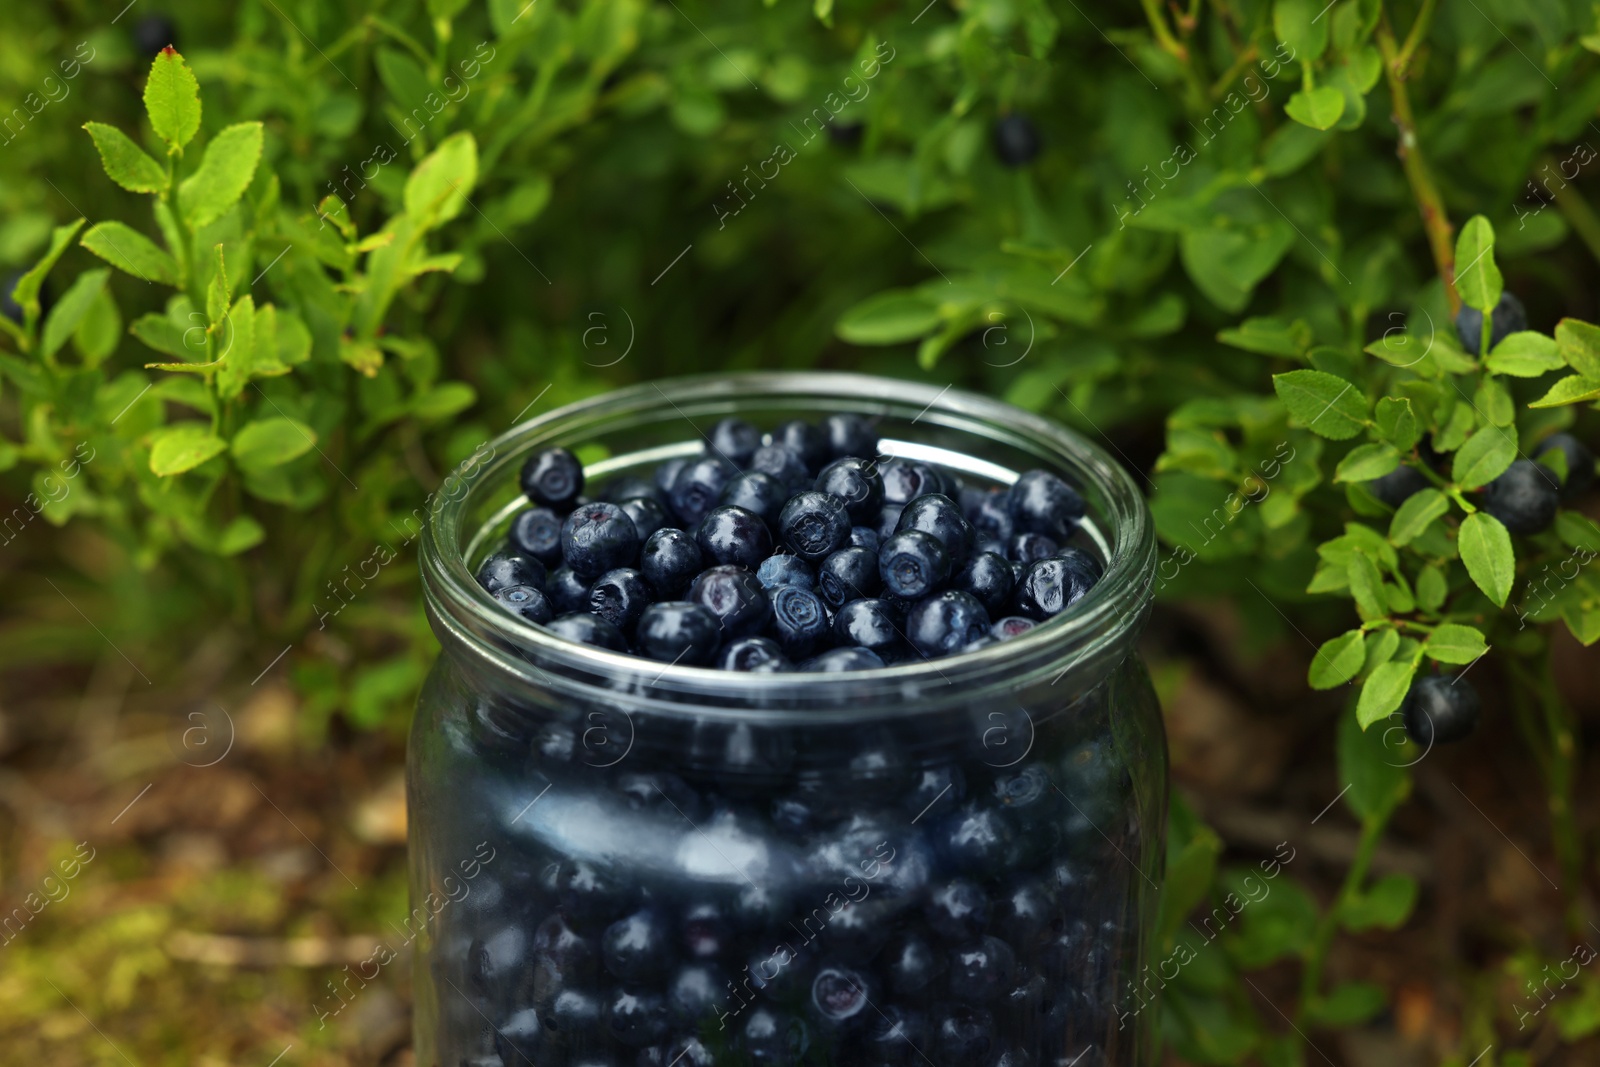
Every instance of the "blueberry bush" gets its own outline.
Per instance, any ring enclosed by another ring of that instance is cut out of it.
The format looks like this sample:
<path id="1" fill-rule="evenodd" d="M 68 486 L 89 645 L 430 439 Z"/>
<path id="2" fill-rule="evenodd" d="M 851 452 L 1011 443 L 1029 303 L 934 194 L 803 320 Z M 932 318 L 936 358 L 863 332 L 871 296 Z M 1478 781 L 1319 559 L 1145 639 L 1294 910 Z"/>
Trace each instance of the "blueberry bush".
<path id="1" fill-rule="evenodd" d="M 1400 989 L 1350 967 L 1349 948 L 1425 922 L 1420 877 L 1375 863 L 1430 781 L 1487 837 L 1468 778 L 1430 779 L 1467 745 L 1480 761 L 1526 760 L 1514 845 L 1551 890 L 1522 921 L 1497 923 L 1452 968 L 1450 1020 L 1428 1055 L 1452 1063 L 1582 1062 L 1600 1033 L 1600 979 L 1572 947 L 1594 935 L 1595 839 L 1579 703 L 1556 667 L 1600 639 L 1593 449 L 1600 440 L 1600 218 L 1590 200 L 1600 132 L 1600 14 L 1578 0 L 1141 0 L 976 0 L 908 6 L 788 0 L 741 6 L 705 0 L 246 0 L 12 6 L 0 19 L 0 466 L 7 670 L 51 668 L 58 688 L 113 649 L 154 690 L 177 685 L 206 641 L 229 641 L 228 679 L 273 675 L 293 684 L 300 738 L 313 746 L 400 735 L 434 648 L 419 606 L 413 551 L 423 507 L 448 472 L 517 420 L 622 383 L 677 373 L 768 367 L 857 369 L 986 391 L 1057 418 L 1117 451 L 1147 482 L 1161 546 L 1156 616 L 1223 604 L 1242 657 L 1305 671 L 1271 714 L 1311 720 L 1305 747 L 1332 754 L 1301 823 L 1328 803 L 1357 828 L 1330 890 L 1315 887 L 1284 850 L 1235 848 L 1180 791 L 1172 812 L 1164 914 L 1144 983 L 1125 992 L 1128 1013 L 1157 1009 L 1170 1056 L 1204 1064 L 1327 1062 L 1339 1035 L 1408 1019 Z M 107 1012 L 170 965 L 160 953 L 130 956 Z M 121 1038 L 152 1058 L 183 1046 L 179 1037 L 129 1022 Z M 45 1007 L 32 991 L 0 1011 L 7 1027 Z M 1505 726 L 1523 750 L 1488 751 Z"/>

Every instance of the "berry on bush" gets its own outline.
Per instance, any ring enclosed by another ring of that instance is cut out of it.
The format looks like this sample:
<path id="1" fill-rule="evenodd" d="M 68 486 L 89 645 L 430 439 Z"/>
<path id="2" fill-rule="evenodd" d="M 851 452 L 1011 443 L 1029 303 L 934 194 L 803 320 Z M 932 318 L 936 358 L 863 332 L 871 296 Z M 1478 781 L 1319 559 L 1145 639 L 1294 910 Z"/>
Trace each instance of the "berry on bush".
<path id="1" fill-rule="evenodd" d="M 1525 535 L 1538 533 L 1551 526 L 1559 506 L 1560 487 L 1553 471 L 1531 460 L 1518 459 L 1505 471 L 1482 489 L 1484 510 L 1497 519 L 1511 532 Z"/>
<path id="2" fill-rule="evenodd" d="M 1428 675 L 1414 681 L 1402 705 L 1401 712 L 1404 728 L 1411 739 L 1426 748 L 1435 743 L 1449 743 L 1463 739 L 1472 732 L 1480 713 L 1480 698 L 1470 682 L 1458 677 L 1454 679 L 1441 675 Z"/>
<path id="3" fill-rule="evenodd" d="M 1016 113 L 1009 113 L 999 117 L 995 123 L 993 137 L 995 152 L 1001 163 L 1008 167 L 1017 168 L 1027 166 L 1037 157 L 1041 148 L 1041 142 L 1036 126 L 1027 116 Z"/>
<path id="4" fill-rule="evenodd" d="M 1568 433 L 1557 433 L 1541 442 L 1534 452 L 1535 459 L 1552 451 L 1559 451 L 1564 456 L 1567 472 L 1562 482 L 1561 497 L 1570 499 L 1586 493 L 1594 484 L 1596 473 L 1596 458 L 1594 452 L 1580 440 Z"/>
<path id="5" fill-rule="evenodd" d="M 1491 314 L 1491 349 L 1513 333 L 1525 331 L 1528 327 L 1526 312 L 1520 300 L 1508 290 L 1503 291 L 1497 304 Z M 1483 314 L 1480 310 L 1463 304 L 1456 316 L 1456 328 L 1462 345 L 1467 354 L 1479 356 L 1482 340 Z"/>

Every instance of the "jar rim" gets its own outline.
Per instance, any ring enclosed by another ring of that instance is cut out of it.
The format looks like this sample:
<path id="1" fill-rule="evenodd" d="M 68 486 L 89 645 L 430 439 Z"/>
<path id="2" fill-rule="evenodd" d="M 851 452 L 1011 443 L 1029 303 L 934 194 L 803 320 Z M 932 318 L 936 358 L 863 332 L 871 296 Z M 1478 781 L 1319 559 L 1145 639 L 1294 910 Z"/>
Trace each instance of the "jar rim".
<path id="1" fill-rule="evenodd" d="M 429 500 L 419 549 L 424 597 L 435 632 L 524 683 L 593 693 L 597 683 L 614 699 L 626 691 L 641 703 L 738 709 L 760 704 L 764 717 L 783 707 L 812 720 L 830 708 L 842 720 L 861 717 L 865 702 L 903 703 L 912 711 L 941 694 L 967 702 L 987 691 L 1012 692 L 1038 677 L 1102 676 L 1129 653 L 1150 607 L 1156 563 L 1153 522 L 1130 473 L 1097 445 L 1066 427 L 1005 402 L 944 386 L 843 372 L 754 372 L 669 378 L 612 391 L 531 418 L 488 442 L 446 478 Z M 741 404 L 815 401 L 817 416 L 840 410 L 936 423 L 1040 454 L 1100 507 L 1108 529 L 1105 573 L 1085 597 L 1056 617 L 1010 639 L 954 656 L 863 671 L 746 673 L 661 663 L 566 640 L 508 613 L 480 586 L 467 565 L 467 552 L 478 531 L 463 525 L 535 448 L 572 442 L 586 432 L 602 431 L 630 415 L 671 407 L 699 432 L 694 416 L 738 415 Z"/>

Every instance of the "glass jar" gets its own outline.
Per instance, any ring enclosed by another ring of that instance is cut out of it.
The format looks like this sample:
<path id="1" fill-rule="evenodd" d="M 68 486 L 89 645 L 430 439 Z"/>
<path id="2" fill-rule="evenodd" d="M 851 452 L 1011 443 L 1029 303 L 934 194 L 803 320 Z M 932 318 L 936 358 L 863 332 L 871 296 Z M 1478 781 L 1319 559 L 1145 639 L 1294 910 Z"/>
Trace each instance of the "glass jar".
<path id="1" fill-rule="evenodd" d="M 1149 608 L 1155 556 L 1150 518 L 1129 475 L 1093 444 L 1043 418 L 981 396 L 858 375 L 766 373 L 673 380 L 630 388 L 546 414 L 487 444 L 435 494 L 422 547 L 422 574 L 429 617 L 443 649 L 422 693 L 410 740 L 407 772 L 418 1064 L 479 1067 L 930 1064 L 934 1067 L 1145 1064 L 1153 1057 L 1153 1014 L 1130 995 L 1152 931 L 1163 856 L 1167 756 L 1158 705 L 1134 644 Z M 517 473 L 530 451 L 559 443 L 584 457 L 589 487 L 703 450 L 703 431 L 730 414 L 762 427 L 837 411 L 874 417 L 884 454 L 932 461 L 972 486 L 1004 486 L 1027 468 L 1051 468 L 1079 488 L 1089 505 L 1077 538 L 1106 565 L 1103 579 L 1063 616 L 1007 641 L 955 657 L 850 673 L 737 673 L 656 663 L 558 639 L 502 610 L 472 577 L 523 506 Z"/>

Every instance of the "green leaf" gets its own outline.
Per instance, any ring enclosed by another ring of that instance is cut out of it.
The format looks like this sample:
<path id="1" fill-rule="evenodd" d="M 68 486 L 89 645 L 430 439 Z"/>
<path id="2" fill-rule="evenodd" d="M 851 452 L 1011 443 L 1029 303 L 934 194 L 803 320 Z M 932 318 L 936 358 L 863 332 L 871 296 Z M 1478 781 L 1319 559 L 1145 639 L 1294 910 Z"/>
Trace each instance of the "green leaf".
<path id="1" fill-rule="evenodd" d="M 1374 723 L 1386 718 L 1399 708 L 1407 693 L 1416 670 L 1416 662 L 1409 658 L 1393 659 L 1376 667 L 1363 685 L 1357 704 L 1357 721 L 1362 731 Z"/>
<path id="2" fill-rule="evenodd" d="M 1449 509 L 1449 500 L 1440 490 L 1429 488 L 1418 491 L 1406 499 L 1397 510 L 1391 522 L 1388 537 L 1395 546 L 1408 544 L 1421 534 L 1435 520 L 1446 514 Z"/>
<path id="3" fill-rule="evenodd" d="M 316 439 L 315 431 L 303 423 L 287 417 L 273 417 L 249 423 L 236 434 L 231 445 L 234 462 L 242 471 L 257 472 L 292 461 L 312 449 Z"/>
<path id="4" fill-rule="evenodd" d="M 1359 820 L 1366 822 L 1387 817 L 1409 793 L 1410 779 L 1404 747 L 1404 731 L 1398 726 L 1368 733 L 1355 716 L 1344 714 L 1339 717 L 1337 748 L 1339 779 L 1348 787 L 1344 794 L 1345 803 Z"/>
<path id="5" fill-rule="evenodd" d="M 13 302 L 24 310 L 25 321 L 31 324 L 36 322 L 41 311 L 39 300 L 40 288 L 44 279 L 63 253 L 86 220 L 81 218 L 72 223 L 54 228 L 48 248 L 44 256 L 29 270 L 19 278 L 11 294 Z"/>
<path id="6" fill-rule="evenodd" d="M 1496 346 L 1483 364 L 1494 373 L 1515 377 L 1532 378 L 1562 367 L 1565 363 L 1555 340 L 1533 331 L 1521 331 L 1507 336 Z"/>
<path id="7" fill-rule="evenodd" d="M 450 418 L 471 407 L 477 398 L 476 391 L 466 382 L 452 381 L 440 384 L 417 398 L 412 407 L 412 413 L 416 418 L 426 421 L 435 421 Z"/>
<path id="8" fill-rule="evenodd" d="M 247 515 L 240 515 L 233 519 L 223 531 L 217 540 L 215 547 L 218 554 L 224 556 L 231 556 L 247 550 L 260 543 L 265 538 L 265 531 L 255 519 Z"/>
<path id="9" fill-rule="evenodd" d="M 1484 512 L 1478 510 L 1463 521 L 1458 534 L 1458 546 L 1462 561 L 1474 583 L 1498 606 L 1503 608 L 1507 602 L 1514 577 L 1515 559 L 1508 531 L 1498 520 Z"/>
<path id="10" fill-rule="evenodd" d="M 1348 439 L 1360 433 L 1366 423 L 1367 409 L 1365 397 L 1355 385 L 1334 375 L 1312 370 L 1297 370 L 1273 376 L 1274 389 L 1296 424 L 1325 437 L 1338 440 Z"/>
<path id="11" fill-rule="evenodd" d="M 1243 321 L 1238 327 L 1223 330 L 1216 335 L 1219 342 L 1254 353 L 1295 358 L 1302 357 L 1314 342 L 1314 335 L 1309 325 L 1303 320 L 1297 319 L 1290 323 L 1276 318 L 1254 317 Z"/>
<path id="12" fill-rule="evenodd" d="M 1374 983 L 1356 981 L 1341 983 L 1326 995 L 1314 997 L 1305 1005 L 1308 1019 L 1320 1026 L 1331 1028 L 1348 1028 L 1367 1021 L 1382 1011 L 1388 1000 L 1383 987 Z"/>
<path id="13" fill-rule="evenodd" d="M 1420 438 L 1421 430 L 1410 400 L 1406 398 L 1383 397 L 1376 403 L 1375 420 L 1379 436 L 1401 452 L 1409 452 Z"/>
<path id="14" fill-rule="evenodd" d="M 1416 583 L 1416 599 L 1419 606 L 1426 611 L 1437 611 L 1443 604 L 1448 594 L 1448 584 L 1442 568 L 1437 565 L 1429 565 L 1419 573 Z"/>
<path id="15" fill-rule="evenodd" d="M 90 135 L 100 155 L 106 174 L 117 184 L 133 192 L 159 194 L 168 188 L 168 174 L 164 168 L 117 128 L 102 123 L 88 122 L 83 127 Z"/>
<path id="16" fill-rule="evenodd" d="M 1297 91 L 1292 95 L 1285 108 L 1287 116 L 1304 126 L 1320 131 L 1326 131 L 1335 126 L 1344 114 L 1346 106 L 1346 96 L 1340 89 L 1330 85 L 1325 85 L 1314 89 Z"/>
<path id="17" fill-rule="evenodd" d="M 1502 429 L 1494 427 L 1485 427 L 1474 433 L 1454 455 L 1452 465 L 1452 479 L 1462 490 L 1479 488 L 1506 471 L 1516 458 L 1518 452 L 1514 429 Z"/>
<path id="18" fill-rule="evenodd" d="M 91 304 L 88 312 L 73 335 L 73 341 L 86 367 L 97 367 L 115 351 L 122 338 L 123 323 L 120 310 L 108 285 Z"/>
<path id="19" fill-rule="evenodd" d="M 109 270 L 100 269 L 81 274 L 52 308 L 44 322 L 39 343 L 40 355 L 49 360 L 72 337 L 105 287 L 110 274 Z"/>
<path id="20" fill-rule="evenodd" d="M 179 151 L 192 140 L 198 131 L 201 117 L 201 107 L 198 82 L 181 55 L 169 46 L 155 57 L 143 94 L 146 111 L 155 131 L 169 146 L 169 152 Z"/>
<path id="21" fill-rule="evenodd" d="M 216 380 L 218 395 L 222 400 L 233 400 L 241 394 L 251 378 L 255 377 L 257 364 L 261 357 L 257 349 L 256 329 L 257 321 L 253 297 L 246 292 L 229 310 L 222 333 L 217 359 L 221 364 Z"/>
<path id="22" fill-rule="evenodd" d="M 1530 408 L 1547 408 L 1600 399 L 1600 377 L 1592 378 L 1576 375 L 1572 375 L 1558 381 L 1542 398 L 1529 404 Z"/>
<path id="23" fill-rule="evenodd" d="M 1593 379 L 1600 379 L 1600 327 L 1575 319 L 1567 318 L 1561 320 L 1556 327 L 1555 340 L 1559 353 L 1564 361 L 1583 377 Z"/>
<path id="24" fill-rule="evenodd" d="M 1486 313 L 1494 309 L 1503 292 L 1503 279 L 1493 254 L 1495 239 L 1493 227 L 1484 216 L 1478 215 L 1470 219 L 1463 227 L 1457 241 L 1455 285 L 1463 303 Z"/>
<path id="25" fill-rule="evenodd" d="M 940 317 L 936 306 L 913 290 L 888 290 L 874 295 L 846 310 L 836 323 L 835 331 L 842 340 L 856 345 L 891 345 L 916 339 L 939 327 Z"/>
<path id="26" fill-rule="evenodd" d="M 1373 560 L 1364 553 L 1353 553 L 1347 564 L 1347 581 L 1361 618 L 1368 621 L 1384 617 L 1389 613 L 1383 588 L 1382 576 Z"/>
<path id="27" fill-rule="evenodd" d="M 1308 681 L 1312 688 L 1322 690 L 1334 688 L 1347 682 L 1359 672 L 1364 664 L 1366 638 L 1363 631 L 1355 628 L 1323 644 L 1314 657 L 1308 673 Z"/>
<path id="28" fill-rule="evenodd" d="M 173 257 L 141 234 L 119 221 L 100 222 L 85 233 L 80 243 L 91 252 L 115 267 L 143 280 L 169 285 L 177 285 L 177 265 Z"/>
<path id="29" fill-rule="evenodd" d="M 1563 509 L 1557 513 L 1554 525 L 1555 532 L 1562 542 L 1573 548 L 1594 552 L 1600 552 L 1600 525 L 1588 517 L 1569 510 Z"/>
<path id="30" fill-rule="evenodd" d="M 1423 646 L 1424 654 L 1435 661 L 1459 665 L 1473 663 L 1487 651 L 1484 635 L 1477 628 L 1461 624 L 1445 623 L 1438 626 L 1427 638 Z"/>
<path id="31" fill-rule="evenodd" d="M 418 164 L 407 179 L 404 190 L 404 210 L 420 228 L 431 228 L 453 218 L 462 211 L 477 181 L 478 158 L 476 141 L 470 132 L 462 131 L 447 137 L 438 147 Z"/>
<path id="32" fill-rule="evenodd" d="M 1367 644 L 1366 661 L 1363 667 L 1363 673 L 1370 675 L 1377 667 L 1393 658 L 1401 640 L 1397 631 L 1393 629 L 1384 629 L 1369 640 Z"/>
<path id="33" fill-rule="evenodd" d="M 130 331 L 139 341 L 156 351 L 184 359 L 195 360 L 204 357 L 205 351 L 203 343 L 197 349 L 186 344 L 185 339 L 188 334 L 183 326 L 174 322 L 166 315 L 150 313 L 140 317 L 131 324 Z"/>
<path id="34" fill-rule="evenodd" d="M 207 145 L 198 169 L 178 186 L 178 203 L 181 214 L 191 230 L 203 227 L 226 213 L 241 198 L 254 176 L 262 153 L 263 127 L 261 122 L 246 122 L 225 127 Z"/>
<path id="35" fill-rule="evenodd" d="M 1278 0 L 1273 6 L 1273 25 L 1277 38 L 1289 47 L 1296 61 L 1308 65 L 1320 57 L 1327 48 L 1330 21 L 1318 16 L 1322 10 L 1315 0 Z"/>
<path id="36" fill-rule="evenodd" d="M 1372 480 L 1392 472 L 1400 466 L 1400 457 L 1393 445 L 1370 443 L 1356 447 L 1337 465 L 1334 482 L 1363 482 Z"/>
<path id="37" fill-rule="evenodd" d="M 186 422 L 164 429 L 154 442 L 149 463 L 151 471 L 160 476 L 177 475 L 192 469 L 223 452 L 227 447 L 227 443 L 212 433 L 208 425 L 197 422 Z"/>
<path id="38" fill-rule="evenodd" d="M 1365 892 L 1357 893 L 1345 901 L 1340 913 L 1341 924 L 1347 931 L 1358 932 L 1375 928 L 1394 930 L 1403 925 L 1414 907 L 1418 894 L 1418 883 L 1412 878 L 1403 874 L 1393 874 L 1380 879 Z"/>

